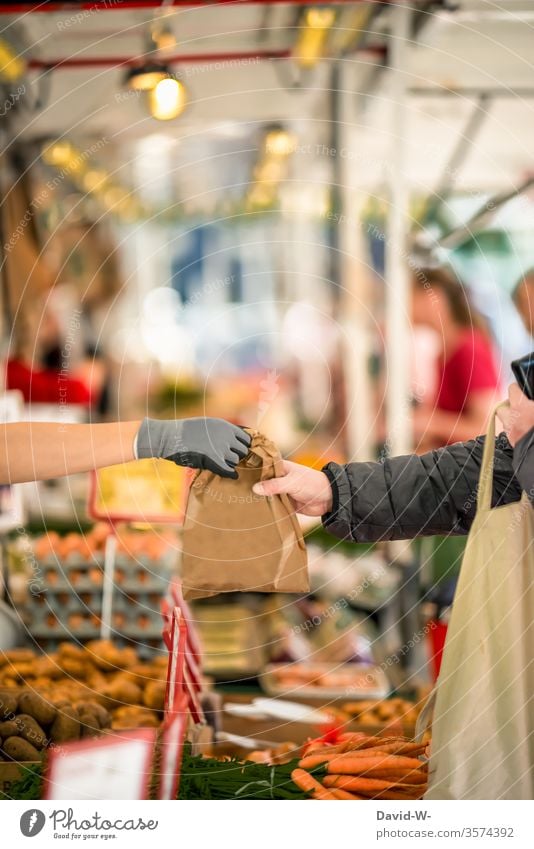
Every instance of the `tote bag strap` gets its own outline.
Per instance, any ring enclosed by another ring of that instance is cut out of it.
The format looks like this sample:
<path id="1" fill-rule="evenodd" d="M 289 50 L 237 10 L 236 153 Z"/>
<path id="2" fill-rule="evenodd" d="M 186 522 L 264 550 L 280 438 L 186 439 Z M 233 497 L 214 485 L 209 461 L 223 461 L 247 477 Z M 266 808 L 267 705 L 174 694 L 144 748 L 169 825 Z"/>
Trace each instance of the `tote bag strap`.
<path id="1" fill-rule="evenodd" d="M 493 477 L 495 446 L 495 419 L 500 409 L 509 406 L 509 401 L 499 403 L 491 415 L 486 436 L 478 485 L 478 489 L 477 510 L 490 510 L 491 506 L 493 487 Z"/>

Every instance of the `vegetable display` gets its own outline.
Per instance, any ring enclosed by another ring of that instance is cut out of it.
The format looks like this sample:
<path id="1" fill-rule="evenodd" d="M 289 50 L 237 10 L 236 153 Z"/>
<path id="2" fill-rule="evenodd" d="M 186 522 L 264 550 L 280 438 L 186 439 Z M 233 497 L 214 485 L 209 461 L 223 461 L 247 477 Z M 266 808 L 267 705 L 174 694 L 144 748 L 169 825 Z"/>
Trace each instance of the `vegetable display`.
<path id="1" fill-rule="evenodd" d="M 319 740 L 306 744 L 300 758 L 281 764 L 268 764 L 232 759 L 223 760 L 192 754 L 189 742 L 184 745 L 178 800 L 184 800 L 304 800 L 361 800 L 373 798 L 381 799 L 412 800 L 421 798 L 426 791 L 427 764 L 419 759 L 425 747 L 404 738 L 382 738 L 349 733 L 340 735 L 334 746 Z M 37 765 L 26 771 L 25 777 L 11 785 L 9 797 L 17 799 L 39 799 L 42 791 L 41 766 Z"/>

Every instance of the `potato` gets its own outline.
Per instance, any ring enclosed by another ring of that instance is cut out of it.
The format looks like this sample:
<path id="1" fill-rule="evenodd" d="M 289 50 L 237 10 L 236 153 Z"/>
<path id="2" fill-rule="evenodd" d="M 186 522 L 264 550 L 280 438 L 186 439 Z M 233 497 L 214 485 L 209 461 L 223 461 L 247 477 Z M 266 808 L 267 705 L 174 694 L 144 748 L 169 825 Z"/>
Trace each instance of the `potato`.
<path id="1" fill-rule="evenodd" d="M 41 725 L 49 725 L 54 720 L 56 713 L 56 707 L 37 693 L 27 691 L 22 693 L 19 699 L 19 709 L 22 713 L 27 714 L 32 717 Z"/>
<path id="2" fill-rule="evenodd" d="M 84 680 L 88 670 L 85 661 L 66 655 L 59 658 L 59 664 L 61 668 L 66 675 L 76 679 Z"/>
<path id="3" fill-rule="evenodd" d="M 3 752 L 10 758 L 17 761 L 38 761 L 40 757 L 39 752 L 33 745 L 26 740 L 16 736 L 13 736 L 6 739 L 2 746 Z"/>
<path id="4" fill-rule="evenodd" d="M 119 705 L 140 705 L 142 698 L 142 692 L 140 687 L 124 678 L 117 678 L 110 684 L 103 688 L 102 693 L 95 693 L 95 697 L 104 707 L 109 708 L 117 707 Z"/>
<path id="5" fill-rule="evenodd" d="M 100 730 L 100 725 L 96 714 L 87 710 L 83 710 L 78 713 L 82 737 L 88 736 L 88 731 L 96 732 Z"/>
<path id="6" fill-rule="evenodd" d="M 81 730 L 77 713 L 71 705 L 66 705 L 59 709 L 50 729 L 50 737 L 53 742 L 58 743 L 67 742 L 79 739 Z"/>
<path id="7" fill-rule="evenodd" d="M 156 710 L 163 710 L 166 690 L 166 682 L 152 681 L 147 684 L 144 690 L 143 697 L 143 702 L 146 707 Z"/>
<path id="8" fill-rule="evenodd" d="M 0 666 L 18 663 L 30 663 L 35 660 L 36 656 L 32 649 L 17 648 L 5 651 L 0 651 Z"/>
<path id="9" fill-rule="evenodd" d="M 58 654 L 60 658 L 68 657 L 82 661 L 84 661 L 86 657 L 86 653 L 84 648 L 75 644 L 68 642 L 61 642 L 58 647 Z"/>
<path id="10" fill-rule="evenodd" d="M 99 728 L 104 728 L 109 727 L 111 720 L 110 714 L 108 712 L 103 706 L 95 701 L 81 701 L 76 703 L 76 708 L 79 714 L 85 713 L 94 714 L 98 722 Z"/>
<path id="11" fill-rule="evenodd" d="M 47 738 L 46 733 L 33 717 L 26 714 L 19 714 L 15 721 L 19 729 L 19 735 L 33 745 L 37 749 L 41 749 L 47 745 Z"/>
<path id="12" fill-rule="evenodd" d="M 160 723 L 156 715 L 150 711 L 129 706 L 117 710 L 113 716 L 111 728 L 115 730 L 137 728 L 142 727 L 159 727 Z"/>
<path id="13" fill-rule="evenodd" d="M 19 729 L 16 720 L 10 720 L 8 721 L 0 722 L 0 738 L 6 739 L 12 736 L 19 736 Z"/>
<path id="14" fill-rule="evenodd" d="M 18 694 L 6 691 L 0 691 L 0 719 L 7 718 L 14 714 L 17 709 L 18 701 Z"/>

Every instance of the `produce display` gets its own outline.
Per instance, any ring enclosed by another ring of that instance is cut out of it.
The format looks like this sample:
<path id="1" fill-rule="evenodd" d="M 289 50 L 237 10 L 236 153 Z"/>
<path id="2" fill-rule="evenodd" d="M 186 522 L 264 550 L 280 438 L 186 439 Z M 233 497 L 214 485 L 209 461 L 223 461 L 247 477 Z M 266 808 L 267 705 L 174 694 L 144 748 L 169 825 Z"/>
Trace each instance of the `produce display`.
<path id="1" fill-rule="evenodd" d="M 96 712 L 99 718 L 98 728 L 109 727 L 116 729 L 159 726 L 164 702 L 167 662 L 166 654 L 154 658 L 149 662 L 141 662 L 132 647 L 119 648 L 110 641 L 96 640 L 81 646 L 67 642 L 61 643 L 56 651 L 44 656 L 30 649 L 16 649 L 0 653 L 0 694 L 0 699 L 18 698 L 17 709 L 20 705 L 24 690 L 29 689 L 53 710 L 62 704 L 74 707 L 82 724 L 78 736 L 84 736 L 83 727 L 93 728 L 91 713 Z M 100 709 L 88 708 L 89 703 L 103 709 L 109 716 L 109 722 Z"/>
<path id="2" fill-rule="evenodd" d="M 233 800 L 307 800 L 311 799 L 334 800 L 394 799 L 407 801 L 421 798 L 426 790 L 427 765 L 419 759 L 425 748 L 404 738 L 385 738 L 346 734 L 340 736 L 336 744 L 329 746 L 321 741 L 311 741 L 300 756 L 284 763 L 270 764 L 248 760 L 226 759 L 222 760 L 193 754 L 189 743 L 184 744 L 178 799 Z M 42 797 L 42 767 L 38 765 L 10 787 L 11 798 L 36 800 Z"/>
<path id="3" fill-rule="evenodd" d="M 109 526 L 99 523 L 85 535 L 70 533 L 62 537 L 53 531 L 34 540 L 32 569 L 42 576 L 42 591 L 29 593 L 19 607 L 23 618 L 37 643 L 48 650 L 54 650 L 59 642 L 69 637 L 82 641 L 96 638 L 100 634 L 102 610 L 102 592 L 104 573 L 104 547 L 110 532 Z M 117 536 L 117 553 L 114 575 L 111 625 L 115 634 L 124 644 L 131 640 L 141 640 L 147 648 L 158 648 L 161 643 L 160 601 L 174 572 L 176 556 L 176 545 L 172 532 L 139 532 L 120 527 Z"/>

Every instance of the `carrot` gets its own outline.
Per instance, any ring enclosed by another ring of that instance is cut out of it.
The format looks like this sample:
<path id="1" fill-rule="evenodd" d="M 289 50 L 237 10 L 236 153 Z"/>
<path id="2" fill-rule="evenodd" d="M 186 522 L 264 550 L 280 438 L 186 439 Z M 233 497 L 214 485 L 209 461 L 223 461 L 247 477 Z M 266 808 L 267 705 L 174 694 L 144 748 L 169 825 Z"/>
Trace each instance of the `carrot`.
<path id="1" fill-rule="evenodd" d="M 307 772 L 305 770 L 296 768 L 291 774 L 291 778 L 293 781 L 300 789 L 310 793 L 314 799 L 327 800 L 332 800 L 336 797 Z"/>
<path id="2" fill-rule="evenodd" d="M 373 794 L 372 798 L 378 799 L 399 800 L 409 800 L 422 798 L 427 788 L 425 787 L 418 788 L 408 792 L 405 789 L 399 790 L 395 788 L 377 793 Z"/>
<path id="3" fill-rule="evenodd" d="M 374 737 L 372 738 L 367 738 L 363 740 L 349 740 L 343 741 L 345 750 L 358 750 L 365 749 L 380 748 L 385 745 L 392 744 L 398 744 L 406 741 L 401 738 L 394 738 L 384 737 L 382 738 Z"/>
<path id="4" fill-rule="evenodd" d="M 315 754 L 307 755 L 299 761 L 298 766 L 303 769 L 308 770 L 314 769 L 322 764 L 326 764 L 331 759 L 338 756 L 337 754 Z"/>
<path id="5" fill-rule="evenodd" d="M 426 744 L 410 743 L 387 743 L 380 746 L 380 750 L 391 754 L 395 754 L 415 756 L 423 753 L 426 748 Z"/>
<path id="6" fill-rule="evenodd" d="M 358 776 L 338 775 L 327 775 L 324 779 L 324 787 L 339 788 L 360 793 L 367 794 L 371 791 L 373 793 L 397 788 L 397 782 L 378 779 L 367 778 Z"/>
<path id="7" fill-rule="evenodd" d="M 428 780 L 428 776 L 424 773 L 419 773 L 416 771 L 405 772 L 388 769 L 383 769 L 378 768 L 368 770 L 364 773 L 365 777 L 380 778 L 397 781 L 407 785 L 419 785 L 426 784 Z"/>
<path id="8" fill-rule="evenodd" d="M 368 735 L 367 735 L 362 732 L 344 732 L 339 735 L 338 739 L 341 741 L 352 740 L 356 740 L 369 739 Z"/>
<path id="9" fill-rule="evenodd" d="M 354 794 L 340 788 L 338 788 L 331 791 L 336 799 L 349 800 L 363 799 L 364 797 Z"/>
<path id="10" fill-rule="evenodd" d="M 367 758 L 357 758 L 348 753 L 346 754 L 337 756 L 328 761 L 327 771 L 332 774 L 353 774 L 361 772 L 374 767 L 387 768 L 394 770 L 407 769 L 405 770 L 417 769 L 421 766 L 417 759 L 400 756 L 384 755 L 379 754 L 370 756 Z"/>

